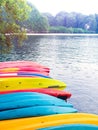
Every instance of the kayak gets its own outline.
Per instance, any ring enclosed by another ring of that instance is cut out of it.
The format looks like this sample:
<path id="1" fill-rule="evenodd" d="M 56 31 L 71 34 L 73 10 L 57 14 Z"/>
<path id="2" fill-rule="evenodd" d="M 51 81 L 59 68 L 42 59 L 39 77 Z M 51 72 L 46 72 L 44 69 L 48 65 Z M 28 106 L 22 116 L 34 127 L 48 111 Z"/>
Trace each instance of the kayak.
<path id="1" fill-rule="evenodd" d="M 30 77 L 35 76 L 36 76 L 48 78 L 52 78 L 50 76 L 42 75 L 44 74 L 34 73 L 28 73 L 24 72 L 26 73 L 20 72 L 18 72 L 17 75 L 20 76 L 32 76 Z"/>
<path id="2" fill-rule="evenodd" d="M 37 130 L 98 130 L 98 126 L 94 125 L 86 124 L 71 124 L 67 125 L 62 125 L 53 127 L 43 128 Z"/>
<path id="3" fill-rule="evenodd" d="M 49 68 L 36 62 L 30 61 L 8 61 L 4 62 L 0 62 L 0 69 L 7 68 L 11 68 L 24 67 L 30 67 L 35 68 L 35 67 L 44 69 L 45 70 L 49 72 L 51 70 Z"/>
<path id="4" fill-rule="evenodd" d="M 47 97 L 46 99 L 40 98 L 36 98 L 36 96 L 32 98 L 32 96 L 25 96 L 25 99 L 19 100 L 19 99 L 16 101 L 14 100 L 18 98 L 15 98 L 15 99 L 8 102 L 5 102 L 1 103 L 0 107 L 0 111 L 9 110 L 14 109 L 25 108 L 29 107 L 42 106 L 53 106 L 68 107 L 73 107 L 72 104 L 66 103 L 68 102 L 63 102 L 59 100 L 54 99 L 50 99 Z M 13 101 L 15 102 L 12 102 Z"/>
<path id="5" fill-rule="evenodd" d="M 62 114 L 67 113 L 65 114 L 71 113 L 75 113 L 78 111 L 72 107 L 68 107 L 54 106 L 50 106 L 46 105 L 48 106 L 40 106 L 26 107 L 21 108 L 13 109 L 8 110 L 0 111 L 0 120 L 14 119 L 21 118 L 31 117 L 42 116 L 49 115 L 58 114 Z"/>
<path id="6" fill-rule="evenodd" d="M 16 73 L 20 75 L 22 73 L 23 74 L 24 73 L 29 75 L 35 73 L 33 74 L 38 74 L 42 75 L 49 76 L 49 73 L 45 72 L 41 71 L 43 72 L 39 71 L 41 72 L 29 71 L 15 71 L 13 70 L 9 72 L 0 72 L 0 75 L 3 76 L 12 75 L 16 75 Z"/>
<path id="7" fill-rule="evenodd" d="M 40 93 L 34 92 L 17 92 L 19 93 L 15 92 L 14 93 L 2 94 L 0 96 L 0 103 L 4 102 L 8 102 L 20 99 L 21 100 L 24 99 L 25 99 L 35 98 L 33 99 L 38 98 L 44 99 L 45 98 L 51 99 L 49 98 L 53 99 L 57 100 L 56 99 L 61 101 L 65 103 L 64 101 L 60 99 L 50 95 Z M 23 98 L 21 99 L 19 98 Z"/>
<path id="8" fill-rule="evenodd" d="M 71 97 L 72 94 L 64 90 L 60 90 L 48 88 L 44 89 L 45 88 L 39 88 L 35 89 L 30 89 L 16 90 L 2 91 L 1 90 L 0 95 L 3 94 L 5 94 L 17 92 L 35 92 L 47 94 L 53 96 L 54 96 L 61 99 L 66 100 Z"/>
<path id="9" fill-rule="evenodd" d="M 17 68 L 13 67 L 15 68 L 8 67 L 10 68 L 6 68 L 0 69 L 0 72 L 17 72 L 21 71 L 32 72 L 30 71 L 35 72 L 44 72 L 48 73 L 50 72 L 42 68 L 33 67 L 35 68 L 29 67 L 15 67 Z"/>
<path id="10" fill-rule="evenodd" d="M 2 128 L 4 130 L 19 130 L 17 129 L 22 130 L 32 130 L 44 128 L 56 126 L 72 124 L 76 125 L 75 124 L 96 125 L 98 128 L 98 115 L 86 113 L 70 113 L 68 114 L 57 114 L 44 116 L 36 117 L 23 118 L 19 119 L 8 120 L 0 121 L 0 128 Z"/>
<path id="11" fill-rule="evenodd" d="M 18 72 L 14 73 L 2 73 L 0 74 L 0 78 L 4 78 L 13 77 L 41 77 L 46 78 L 50 78 L 52 77 L 48 76 L 38 73 L 34 73 L 22 72 Z"/>
<path id="12" fill-rule="evenodd" d="M 0 107 L 1 110 L 2 108 L 2 107 L 6 105 L 6 109 L 8 107 L 10 107 L 10 104 L 9 106 L 5 104 L 8 103 L 6 104 L 10 103 L 12 107 L 14 103 L 14 108 L 15 106 L 17 107 L 16 103 L 17 104 L 21 102 L 24 102 L 24 105 L 26 101 L 27 103 L 27 99 L 29 103 L 29 99 L 31 101 L 36 105 L 46 105 L 44 104 L 49 105 L 49 102 L 52 103 L 51 105 L 67 106 L 73 107 L 73 105 L 68 103 L 69 102 L 65 102 L 65 101 L 50 95 L 40 93 L 34 92 L 15 92 L 13 93 L 5 94 L 1 94 L 0 97 L 0 104 L 2 104 Z M 36 103 L 35 101 L 33 102 L 32 100 L 36 100 Z M 46 99 L 46 104 L 45 102 Z M 41 101 L 42 99 L 42 103 Z"/>
<path id="13" fill-rule="evenodd" d="M 0 78 L 0 91 L 13 90 L 20 90 L 18 89 L 22 90 L 25 89 L 40 88 L 50 88 L 61 89 L 61 90 L 66 88 L 66 84 L 64 82 L 57 80 L 49 78 L 39 78 L 25 77 L 20 77 L 16 78 L 16 77 L 14 78 Z"/>

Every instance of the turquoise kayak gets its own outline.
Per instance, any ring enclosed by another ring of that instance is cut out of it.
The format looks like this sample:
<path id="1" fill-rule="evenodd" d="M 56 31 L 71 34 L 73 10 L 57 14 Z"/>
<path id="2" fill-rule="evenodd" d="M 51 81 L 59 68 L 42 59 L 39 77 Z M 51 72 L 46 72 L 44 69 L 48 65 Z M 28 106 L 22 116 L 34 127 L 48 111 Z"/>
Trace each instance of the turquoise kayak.
<path id="1" fill-rule="evenodd" d="M 37 130 L 98 130 L 98 126 L 94 125 L 86 124 L 71 124 L 67 125 L 63 125 L 54 127 L 43 128 Z"/>
<path id="2" fill-rule="evenodd" d="M 0 103 L 0 111 L 8 110 L 15 109 L 23 108 L 27 107 L 40 106 L 54 106 L 69 107 L 73 107 L 72 104 L 70 104 L 66 102 L 62 102 L 62 100 L 60 101 L 61 100 L 46 99 L 48 98 L 44 99 L 46 98 L 42 99 L 38 98 L 38 99 L 36 98 L 32 99 L 32 98 L 27 99 L 29 98 L 25 99 L 22 99 L 18 100 L 20 99 L 13 101 L 4 103 Z"/>
<path id="3" fill-rule="evenodd" d="M 42 116 L 48 115 L 59 114 L 63 114 L 67 113 L 65 114 L 72 113 L 76 113 L 77 111 L 77 110 L 71 107 L 67 107 L 53 106 L 36 106 L 32 107 L 29 107 L 16 109 L 1 111 L 0 112 L 0 120 L 14 119 L 19 118 L 31 117 Z"/>
<path id="4" fill-rule="evenodd" d="M 17 76 L 29 76 L 34 77 L 35 76 L 47 78 L 51 78 L 52 77 L 48 76 L 38 73 L 34 73 L 22 72 L 17 72 Z"/>
<path id="5" fill-rule="evenodd" d="M 39 99 L 44 100 L 42 99 L 46 100 L 44 99 L 51 100 L 52 100 L 56 102 L 60 102 L 64 104 L 67 103 L 65 101 L 56 97 L 49 95 L 35 92 L 17 92 L 19 93 L 15 92 L 14 93 L 4 94 L 0 95 L 0 103 L 7 103 L 5 102 L 9 103 L 7 102 L 13 102 L 19 100 L 23 100 L 34 99 L 38 100 Z"/>

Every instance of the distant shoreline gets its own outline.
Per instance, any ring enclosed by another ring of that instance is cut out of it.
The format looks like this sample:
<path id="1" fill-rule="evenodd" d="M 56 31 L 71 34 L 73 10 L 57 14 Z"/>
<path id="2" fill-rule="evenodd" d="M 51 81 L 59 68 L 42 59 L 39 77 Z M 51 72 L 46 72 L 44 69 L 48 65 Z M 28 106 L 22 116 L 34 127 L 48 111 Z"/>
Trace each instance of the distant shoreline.
<path id="1" fill-rule="evenodd" d="M 37 35 L 42 36 L 98 36 L 98 34 L 90 33 L 26 33 L 25 35 L 29 36 L 33 35 L 31 36 L 39 36 Z M 8 33 L 4 35 L 18 35 L 18 33 L 10 33 L 12 34 Z"/>
<path id="2" fill-rule="evenodd" d="M 27 36 L 33 35 L 37 36 L 38 35 L 43 36 L 44 35 L 49 36 L 47 35 L 54 36 L 56 35 L 61 36 L 61 35 L 64 36 L 81 36 L 79 35 L 84 36 L 98 36 L 98 34 L 93 34 L 79 33 L 75 34 L 77 33 L 26 33 Z"/>

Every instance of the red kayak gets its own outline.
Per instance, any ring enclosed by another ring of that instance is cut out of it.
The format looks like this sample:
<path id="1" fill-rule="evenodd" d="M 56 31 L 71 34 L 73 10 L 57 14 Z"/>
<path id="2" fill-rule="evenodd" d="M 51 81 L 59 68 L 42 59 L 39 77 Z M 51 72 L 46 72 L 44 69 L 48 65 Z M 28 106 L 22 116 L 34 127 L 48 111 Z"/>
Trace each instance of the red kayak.
<path id="1" fill-rule="evenodd" d="M 53 96 L 54 96 L 61 99 L 66 100 L 71 97 L 71 93 L 67 92 L 63 90 L 59 90 L 47 88 L 47 89 L 42 88 L 40 89 L 31 89 L 17 90 L 3 91 L 0 92 L 0 94 L 6 94 L 16 92 L 35 92 L 47 94 Z"/>

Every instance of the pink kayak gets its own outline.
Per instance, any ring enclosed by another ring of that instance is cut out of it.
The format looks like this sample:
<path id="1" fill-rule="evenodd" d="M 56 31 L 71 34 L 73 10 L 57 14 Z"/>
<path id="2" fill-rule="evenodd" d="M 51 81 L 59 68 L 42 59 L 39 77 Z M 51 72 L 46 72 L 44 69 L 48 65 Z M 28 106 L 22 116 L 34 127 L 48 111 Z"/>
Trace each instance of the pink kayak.
<path id="1" fill-rule="evenodd" d="M 38 88 L 40 89 L 31 89 L 17 90 L 3 91 L 0 92 L 0 94 L 5 94 L 17 92 L 35 92 L 47 94 L 53 96 L 54 96 L 61 99 L 66 100 L 71 97 L 71 93 L 61 90 L 54 89 L 46 88 L 47 89 L 43 88 Z"/>
<path id="2" fill-rule="evenodd" d="M 0 69 L 7 68 L 12 68 L 25 67 L 30 68 L 28 67 L 33 68 L 38 68 L 42 69 L 47 72 L 51 71 L 50 70 L 49 68 L 38 63 L 30 61 L 8 61 L 6 62 L 0 62 Z"/>
<path id="3" fill-rule="evenodd" d="M 15 68 L 11 67 L 13 68 L 10 67 L 8 68 L 6 68 L 0 69 L 0 72 L 11 72 L 15 71 L 13 72 L 21 71 L 25 71 L 32 72 L 30 71 L 37 72 L 44 72 L 48 73 L 50 72 L 42 68 L 32 67 L 17 67 Z"/>

